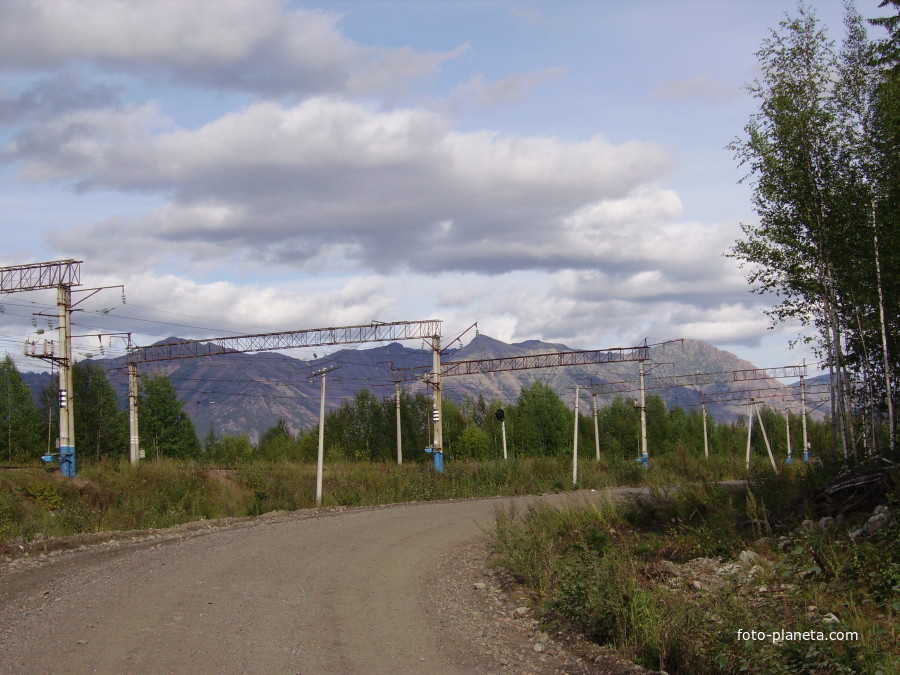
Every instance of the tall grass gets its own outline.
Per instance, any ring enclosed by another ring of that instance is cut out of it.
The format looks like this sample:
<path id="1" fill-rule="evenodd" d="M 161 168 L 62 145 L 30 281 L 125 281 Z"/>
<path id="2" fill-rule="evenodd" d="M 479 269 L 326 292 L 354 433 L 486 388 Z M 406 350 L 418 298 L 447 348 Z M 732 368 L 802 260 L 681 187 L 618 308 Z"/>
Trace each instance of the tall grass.
<path id="1" fill-rule="evenodd" d="M 0 473 L 0 543 L 36 535 L 57 536 L 77 533 L 166 527 L 193 520 L 257 515 L 271 511 L 314 507 L 315 465 L 306 463 L 252 461 L 223 472 L 198 462 L 163 459 L 142 462 L 134 467 L 126 461 L 104 461 L 84 467 L 75 480 L 65 479 L 45 467 Z M 548 493 L 625 485 L 659 484 L 738 477 L 744 472 L 740 462 L 720 459 L 686 461 L 663 457 L 653 461 L 648 472 L 635 461 L 583 458 L 579 462 L 579 484 L 573 487 L 570 456 L 484 461 L 450 461 L 444 474 L 437 474 L 428 463 L 412 462 L 407 464 L 350 462 L 329 464 L 325 467 L 323 493 L 325 506 L 359 506 L 412 501 Z"/>
<path id="2" fill-rule="evenodd" d="M 495 561 L 533 592 L 549 628 L 577 631 L 600 643 L 613 646 L 648 667 L 675 673 L 753 672 L 758 673 L 879 673 L 899 672 L 900 658 L 896 619 L 900 606 L 900 521 L 866 541 L 851 541 L 843 530 L 796 529 L 791 546 L 782 551 L 764 531 L 738 527 L 797 493 L 802 485 L 818 479 L 797 473 L 786 481 L 763 480 L 745 493 L 728 492 L 708 483 L 672 490 L 655 490 L 654 498 L 555 508 L 539 503 L 520 513 L 499 510 L 493 534 Z M 703 556 L 733 561 L 744 549 L 754 550 L 767 560 L 754 583 L 743 583 L 740 578 L 722 577 L 722 588 L 693 588 L 688 577 L 673 580 L 661 571 L 661 561 L 683 563 Z M 761 631 L 857 631 L 860 639 L 840 641 L 742 641 L 736 632 L 750 629 Z M 825 626 L 821 617 L 827 611 L 840 617 L 840 625 Z"/>

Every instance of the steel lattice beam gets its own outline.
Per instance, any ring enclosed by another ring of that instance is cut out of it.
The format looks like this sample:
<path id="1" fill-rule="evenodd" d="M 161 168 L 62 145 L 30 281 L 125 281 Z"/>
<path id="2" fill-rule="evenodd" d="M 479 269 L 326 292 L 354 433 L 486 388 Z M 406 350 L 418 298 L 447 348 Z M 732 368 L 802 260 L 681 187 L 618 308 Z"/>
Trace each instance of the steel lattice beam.
<path id="1" fill-rule="evenodd" d="M 382 323 L 281 332 L 183 341 L 134 349 L 127 358 L 131 363 L 143 363 L 235 353 L 257 352 L 309 347 L 387 341 L 432 338 L 441 334 L 441 320 L 425 320 L 422 321 Z"/>
<path id="2" fill-rule="evenodd" d="M 681 386 L 696 386 L 708 384 L 739 382 L 767 379 L 795 377 L 801 377 L 806 375 L 806 365 L 762 368 L 653 377 L 645 379 L 645 389 L 657 389 Z M 591 386 L 591 393 L 597 395 L 633 392 L 640 388 L 639 379 L 619 382 L 596 384 Z"/>
<path id="3" fill-rule="evenodd" d="M 703 393 L 700 398 L 702 403 L 716 403 L 755 399 L 767 399 L 798 400 L 801 394 L 799 388 L 792 386 L 791 387 L 747 390 L 739 391 L 730 391 Z M 828 385 L 814 385 L 806 388 L 806 396 L 812 396 L 828 393 Z"/>
<path id="4" fill-rule="evenodd" d="M 60 286 L 71 286 L 80 285 L 80 266 L 82 261 L 68 260 L 62 260 L 6 267 L 0 268 L 0 293 L 7 293 L 56 288 Z"/>
<path id="5" fill-rule="evenodd" d="M 616 348 L 600 350 L 585 350 L 547 353 L 512 357 L 502 357 L 448 362 L 441 364 L 441 377 L 457 376 L 506 371 L 622 362 L 648 360 L 650 351 L 648 346 L 627 348 Z M 392 370 L 395 382 L 415 380 L 431 372 L 427 366 Z"/>

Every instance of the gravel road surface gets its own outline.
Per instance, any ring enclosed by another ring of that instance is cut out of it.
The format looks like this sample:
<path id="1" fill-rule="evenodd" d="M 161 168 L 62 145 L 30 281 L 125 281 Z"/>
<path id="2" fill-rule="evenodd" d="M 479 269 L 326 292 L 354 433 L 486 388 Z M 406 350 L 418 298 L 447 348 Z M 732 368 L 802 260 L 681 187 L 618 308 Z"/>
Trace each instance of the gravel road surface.
<path id="1" fill-rule="evenodd" d="M 496 575 L 488 567 L 484 533 L 498 508 L 525 505 L 530 498 L 500 498 L 285 513 L 225 525 L 209 523 L 47 554 L 37 552 L 0 564 L 0 673 L 288 673 L 319 674 L 550 672 L 641 672 L 637 667 L 593 655 L 548 638 L 530 616 L 514 618 Z M 558 503 L 596 498 L 599 492 L 536 498 Z"/>

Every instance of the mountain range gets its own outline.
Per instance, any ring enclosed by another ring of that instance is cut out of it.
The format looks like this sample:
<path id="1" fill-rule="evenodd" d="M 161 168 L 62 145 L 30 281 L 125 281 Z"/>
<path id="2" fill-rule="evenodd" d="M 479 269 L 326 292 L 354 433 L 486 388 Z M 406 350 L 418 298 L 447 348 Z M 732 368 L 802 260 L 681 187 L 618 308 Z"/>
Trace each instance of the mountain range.
<path id="1" fill-rule="evenodd" d="M 260 434 L 283 418 L 293 433 L 317 425 L 320 401 L 320 380 L 310 376 L 322 368 L 338 367 L 327 375 L 326 406 L 330 410 L 353 398 L 360 389 L 368 389 L 380 397 L 389 397 L 395 392 L 391 368 L 431 367 L 431 350 L 424 344 L 411 347 L 397 342 L 369 348 L 341 349 L 309 361 L 274 352 L 248 354 L 235 352 L 212 356 L 141 364 L 140 375 L 162 374 L 169 377 L 201 437 L 212 428 L 219 435 L 247 433 L 254 443 Z M 638 379 L 638 364 L 634 362 L 615 363 L 508 371 L 444 378 L 444 396 L 458 401 L 467 396 L 514 403 L 522 388 L 538 379 L 553 388 L 570 407 L 574 407 L 574 388 L 589 382 L 612 383 Z M 754 369 L 753 364 L 701 340 L 683 340 L 651 347 L 651 362 L 646 363 L 647 377 Z M 459 349 L 445 351 L 442 362 L 534 355 L 574 351 L 565 345 L 534 340 L 509 344 L 481 334 Z M 661 396 L 669 407 L 698 408 L 700 397 L 698 386 L 650 390 Z M 90 360 L 107 369 L 112 384 L 124 404 L 127 388 L 124 366 L 128 357 Z M 788 389 L 779 380 L 767 379 L 750 382 L 703 385 L 703 393 L 778 388 Z M 708 412 L 719 421 L 733 421 L 747 410 L 742 402 L 707 404 Z M 22 373 L 35 395 L 50 382 L 50 373 Z M 403 383 L 410 392 L 428 393 L 428 385 L 421 380 Z M 799 411 L 799 402 L 795 399 L 771 405 Z M 597 395 L 599 408 L 611 401 L 614 395 Z M 589 410 L 590 398 L 583 389 L 582 410 Z M 617 395 L 636 399 L 636 391 Z M 161 342 L 177 342 L 180 338 L 170 338 Z"/>

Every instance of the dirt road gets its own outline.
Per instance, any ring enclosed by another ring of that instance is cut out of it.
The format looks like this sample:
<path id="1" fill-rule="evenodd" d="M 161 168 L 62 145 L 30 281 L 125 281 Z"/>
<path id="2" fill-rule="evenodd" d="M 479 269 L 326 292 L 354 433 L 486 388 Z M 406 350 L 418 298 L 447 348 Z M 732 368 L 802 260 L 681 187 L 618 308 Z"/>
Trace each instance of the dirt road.
<path id="1" fill-rule="evenodd" d="M 451 584 L 473 586 L 463 573 L 449 574 L 463 562 L 474 570 L 485 562 L 453 559 L 491 523 L 496 508 L 526 501 L 522 498 L 414 504 L 337 512 L 300 512 L 175 536 L 98 547 L 6 565 L 0 576 L 0 672 L 7 673 L 467 673 L 500 671 L 481 646 L 448 626 L 454 619 L 435 598 L 435 592 L 453 591 Z M 583 494 L 547 497 L 555 502 L 592 497 Z"/>

